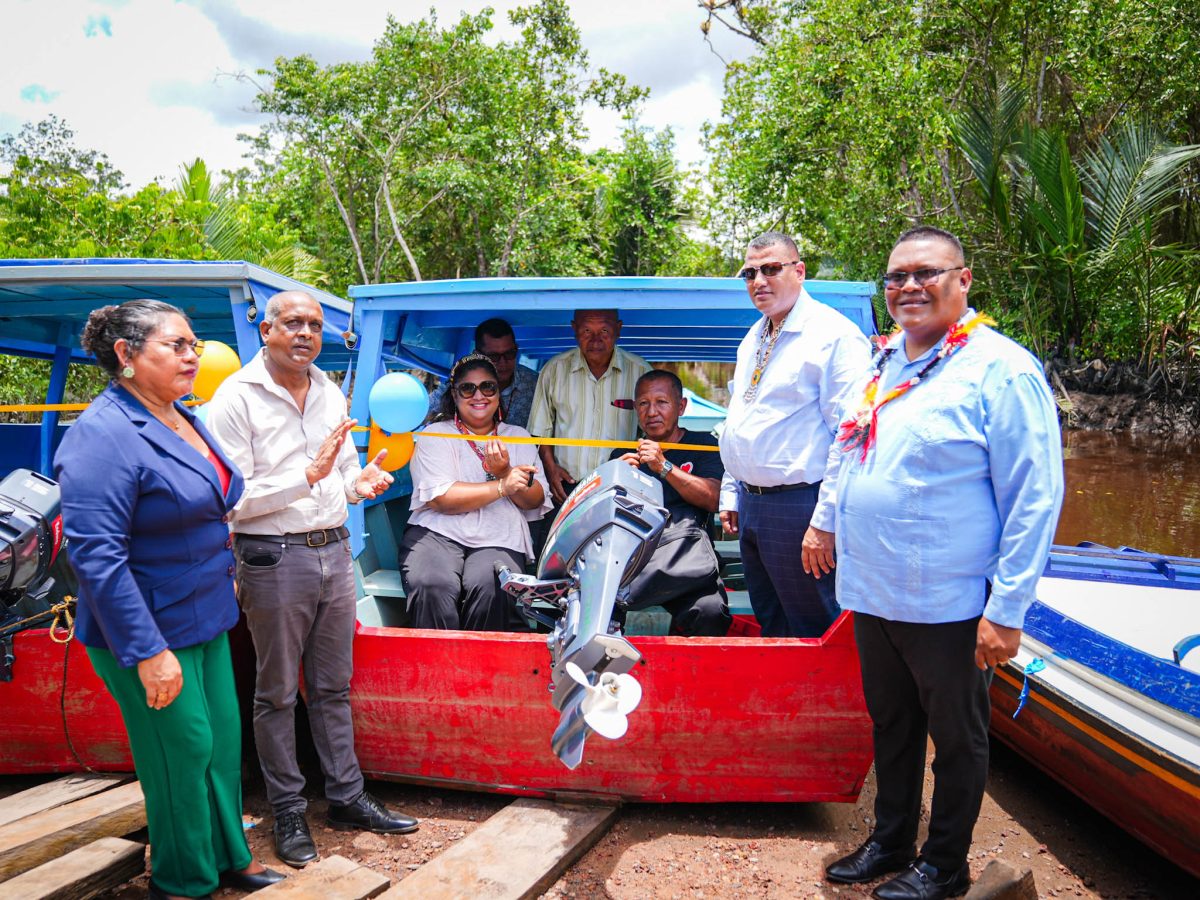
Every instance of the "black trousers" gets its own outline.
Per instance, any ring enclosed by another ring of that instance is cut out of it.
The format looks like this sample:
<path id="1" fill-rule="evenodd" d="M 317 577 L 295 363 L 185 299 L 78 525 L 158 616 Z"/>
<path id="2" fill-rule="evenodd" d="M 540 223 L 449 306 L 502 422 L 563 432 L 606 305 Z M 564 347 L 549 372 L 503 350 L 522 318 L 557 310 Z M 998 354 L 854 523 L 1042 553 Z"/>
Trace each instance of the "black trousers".
<path id="1" fill-rule="evenodd" d="M 476 631 L 528 631 L 511 597 L 500 588 L 494 565 L 499 561 L 516 573 L 523 573 L 525 563 L 523 554 L 501 547 L 466 547 L 443 535 L 420 526 L 409 524 L 406 529 L 398 549 L 401 576 L 406 593 L 410 624 L 415 628 L 458 629 Z"/>
<path id="2" fill-rule="evenodd" d="M 928 837 L 919 854 L 938 869 L 954 871 L 964 866 L 984 793 L 988 763 L 989 688 L 993 670 L 979 671 L 974 662 L 978 618 L 958 622 L 930 624 L 896 622 L 857 612 L 854 618 L 866 704 L 872 720 L 877 780 L 874 839 L 888 852 L 908 847 L 917 839 L 928 737 L 933 739 L 935 754 L 933 765 L 934 785 Z"/>

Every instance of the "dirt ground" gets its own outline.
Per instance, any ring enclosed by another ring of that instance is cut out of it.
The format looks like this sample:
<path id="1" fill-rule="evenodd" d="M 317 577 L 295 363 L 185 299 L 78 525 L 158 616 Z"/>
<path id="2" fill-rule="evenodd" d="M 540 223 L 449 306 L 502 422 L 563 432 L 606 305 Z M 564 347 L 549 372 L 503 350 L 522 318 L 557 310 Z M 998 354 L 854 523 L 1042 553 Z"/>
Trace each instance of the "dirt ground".
<path id="1" fill-rule="evenodd" d="M 612 829 L 543 896 L 548 900 L 725 898 L 867 897 L 873 886 L 834 886 L 821 880 L 823 865 L 857 846 L 870 831 L 874 783 L 871 775 L 857 804 L 809 804 L 627 805 Z M 998 858 L 1017 868 L 1032 867 L 1040 897 L 1200 898 L 1200 883 L 1140 844 L 1003 746 L 994 744 L 988 788 L 973 844 L 970 871 L 977 878 L 990 859 Z M 464 837 L 509 801 L 506 797 L 374 782 L 370 789 L 390 805 L 421 818 L 423 827 L 413 835 L 388 837 L 327 829 L 323 825 L 324 803 L 314 799 L 308 816 L 320 853 L 351 857 L 398 880 Z M 286 871 L 273 855 L 270 814 L 259 784 L 249 783 L 245 797 L 247 832 L 255 858 Z M 142 900 L 148 878 L 142 877 L 106 895 L 106 900 Z M 0 796 L 29 787 L 39 779 L 0 778 Z M 216 895 L 221 900 L 235 900 L 240 894 L 225 889 Z M 310 784 L 319 784 L 319 774 L 311 772 Z"/>

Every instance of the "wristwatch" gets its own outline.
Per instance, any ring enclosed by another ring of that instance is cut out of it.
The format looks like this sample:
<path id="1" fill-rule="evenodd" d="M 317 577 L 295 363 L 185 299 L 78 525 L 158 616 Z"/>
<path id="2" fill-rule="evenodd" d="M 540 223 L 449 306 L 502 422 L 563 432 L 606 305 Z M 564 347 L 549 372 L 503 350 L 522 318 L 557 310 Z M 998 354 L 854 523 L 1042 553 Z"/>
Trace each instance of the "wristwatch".
<path id="1" fill-rule="evenodd" d="M 659 478 L 665 480 L 670 473 L 675 467 L 673 463 L 669 460 L 665 460 L 660 470 L 657 474 Z"/>

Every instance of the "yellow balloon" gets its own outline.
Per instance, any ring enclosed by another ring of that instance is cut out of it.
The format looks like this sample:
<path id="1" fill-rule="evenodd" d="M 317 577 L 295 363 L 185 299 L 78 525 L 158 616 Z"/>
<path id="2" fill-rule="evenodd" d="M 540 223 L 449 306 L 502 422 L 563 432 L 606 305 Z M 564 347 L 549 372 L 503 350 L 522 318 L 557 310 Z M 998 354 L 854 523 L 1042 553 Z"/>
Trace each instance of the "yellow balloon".
<path id="1" fill-rule="evenodd" d="M 381 465 L 385 471 L 395 471 L 406 465 L 410 460 L 414 451 L 414 441 L 412 433 L 403 433 L 387 434 L 372 420 L 370 430 L 368 449 L 368 463 L 382 450 L 386 449 L 388 453 Z"/>
<path id="2" fill-rule="evenodd" d="M 230 347 L 221 341 L 210 340 L 205 342 L 204 352 L 200 357 L 198 370 L 193 387 L 193 393 L 196 397 L 206 401 L 211 400 L 220 384 L 230 375 L 241 368 L 241 362 L 236 352 Z"/>

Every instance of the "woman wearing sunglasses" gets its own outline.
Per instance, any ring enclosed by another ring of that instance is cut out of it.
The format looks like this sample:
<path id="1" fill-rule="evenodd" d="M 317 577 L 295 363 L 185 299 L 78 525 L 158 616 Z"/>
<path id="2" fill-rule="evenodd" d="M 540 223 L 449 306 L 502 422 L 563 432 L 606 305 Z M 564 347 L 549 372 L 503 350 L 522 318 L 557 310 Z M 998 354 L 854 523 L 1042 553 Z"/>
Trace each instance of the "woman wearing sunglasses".
<path id="1" fill-rule="evenodd" d="M 533 554 L 529 525 L 550 509 L 549 491 L 534 444 L 504 445 L 503 436 L 529 437 L 527 430 L 501 422 L 498 376 L 491 360 L 480 354 L 470 354 L 453 365 L 438 415 L 421 435 L 448 434 L 455 438 L 419 437 L 410 468 L 413 485 L 410 519 L 399 548 L 400 569 L 408 601 L 409 620 L 413 627 L 486 631 L 511 631 L 525 628 L 511 600 L 500 590 L 494 564 L 501 562 L 514 571 L 524 571 Z M 485 438 L 479 441 L 462 439 L 459 435 Z"/>

